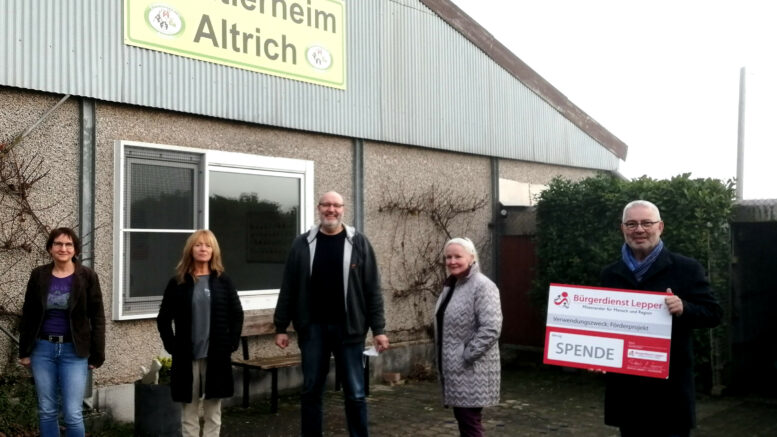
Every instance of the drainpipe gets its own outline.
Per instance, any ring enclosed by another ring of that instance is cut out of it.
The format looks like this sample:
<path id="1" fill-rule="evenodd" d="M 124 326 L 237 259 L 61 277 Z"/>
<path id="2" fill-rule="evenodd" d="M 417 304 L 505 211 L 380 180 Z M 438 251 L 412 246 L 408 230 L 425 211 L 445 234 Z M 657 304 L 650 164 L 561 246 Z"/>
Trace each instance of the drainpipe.
<path id="1" fill-rule="evenodd" d="M 365 233 L 364 224 L 365 217 L 364 208 L 364 141 L 361 139 L 353 139 L 353 204 L 352 206 L 354 214 L 354 227 L 361 232 Z"/>
<path id="2" fill-rule="evenodd" d="M 503 225 L 504 221 L 501 214 L 501 205 L 499 201 L 499 158 L 493 157 L 491 159 L 491 223 L 492 249 L 492 273 L 494 282 L 499 286 L 500 271 L 499 270 L 499 262 L 501 254 L 501 237 L 503 233 Z"/>
<path id="3" fill-rule="evenodd" d="M 93 267 L 95 227 L 94 221 L 95 205 L 95 163 L 96 159 L 95 108 L 94 100 L 83 98 L 80 103 L 81 130 L 80 135 L 80 178 L 79 209 L 79 219 L 82 244 L 81 263 L 89 267 Z"/>

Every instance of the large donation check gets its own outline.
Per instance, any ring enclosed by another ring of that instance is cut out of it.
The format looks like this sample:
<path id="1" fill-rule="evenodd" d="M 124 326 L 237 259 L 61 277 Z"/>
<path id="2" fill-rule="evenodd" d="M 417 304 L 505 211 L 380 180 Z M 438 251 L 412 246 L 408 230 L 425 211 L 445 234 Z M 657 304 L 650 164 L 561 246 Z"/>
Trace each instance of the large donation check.
<path id="1" fill-rule="evenodd" d="M 666 293 L 623 290 L 556 284 L 550 284 L 546 329 L 544 363 L 548 364 L 630 374 L 658 378 L 667 378 L 669 370 L 669 355 L 671 340 L 672 318 L 665 304 Z"/>

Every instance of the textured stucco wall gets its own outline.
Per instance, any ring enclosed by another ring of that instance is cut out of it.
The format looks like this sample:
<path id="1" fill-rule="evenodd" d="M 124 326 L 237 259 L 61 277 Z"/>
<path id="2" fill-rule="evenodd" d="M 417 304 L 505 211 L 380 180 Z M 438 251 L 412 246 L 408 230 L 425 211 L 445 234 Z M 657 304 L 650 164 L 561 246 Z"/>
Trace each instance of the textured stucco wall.
<path id="1" fill-rule="evenodd" d="M 500 160 L 499 168 L 500 178 L 508 179 L 519 182 L 540 185 L 548 185 L 555 176 L 574 181 L 577 181 L 597 174 L 597 170 L 578 168 L 511 160 Z M 501 218 L 503 235 L 533 235 L 536 231 L 536 216 L 533 208 L 510 208 L 507 217 Z"/>
<path id="2" fill-rule="evenodd" d="M 499 167 L 500 177 L 526 183 L 548 185 L 555 176 L 575 181 L 583 179 L 587 177 L 595 175 L 598 171 L 589 169 L 570 167 L 513 160 L 500 160 Z"/>
<path id="3" fill-rule="evenodd" d="M 28 197 L 33 209 L 43 224 L 50 228 L 61 226 L 75 227 L 78 221 L 79 175 L 79 110 L 77 98 L 71 98 L 60 106 L 19 144 L 2 161 L 9 172 L 13 160 L 31 170 L 37 162 L 42 162 L 37 173 L 48 173 L 29 189 Z M 24 91 L 0 86 L 0 143 L 8 143 L 34 123 L 60 100 L 63 96 Z M 49 256 L 40 258 L 35 255 L 39 247 L 44 249 L 47 235 L 43 233 L 34 239 L 34 244 L 39 246 L 30 253 L 18 250 L 8 251 L 0 249 L 0 302 L 3 312 L 21 313 L 25 287 L 32 268 L 39 264 L 49 262 Z M 0 247 L 9 238 L 22 238 L 11 221 L 16 202 L 13 195 L 0 191 Z M 4 334 L 0 333 L 0 352 L 4 358 L 11 348 L 17 348 Z M 35 234 L 36 226 L 28 216 L 22 226 L 24 233 Z M 0 317 L 0 324 L 7 328 L 15 326 L 18 319 L 14 317 Z"/>
<path id="4" fill-rule="evenodd" d="M 366 232 L 374 246 L 380 263 L 383 280 L 386 309 L 387 329 L 395 332 L 398 340 L 414 340 L 425 333 L 411 332 L 416 328 L 431 324 L 431 315 L 437 297 L 428 292 L 416 292 L 404 297 L 396 297 L 391 288 L 402 288 L 406 286 L 407 271 L 402 264 L 402 257 L 408 258 L 413 265 L 415 253 L 428 243 L 434 248 L 441 248 L 446 239 L 434 233 L 429 221 L 424 219 L 412 220 L 405 230 L 390 213 L 378 211 L 387 198 L 403 196 L 407 198 L 429 191 L 433 185 L 439 190 L 450 190 L 454 199 L 463 201 L 474 198 L 485 198 L 486 203 L 484 207 L 453 222 L 449 228 L 459 236 L 467 236 L 477 243 L 482 243 L 486 250 L 481 250 L 481 262 L 488 274 L 490 247 L 488 224 L 491 214 L 490 158 L 428 150 L 415 147 L 369 142 L 365 146 L 365 190 Z"/>

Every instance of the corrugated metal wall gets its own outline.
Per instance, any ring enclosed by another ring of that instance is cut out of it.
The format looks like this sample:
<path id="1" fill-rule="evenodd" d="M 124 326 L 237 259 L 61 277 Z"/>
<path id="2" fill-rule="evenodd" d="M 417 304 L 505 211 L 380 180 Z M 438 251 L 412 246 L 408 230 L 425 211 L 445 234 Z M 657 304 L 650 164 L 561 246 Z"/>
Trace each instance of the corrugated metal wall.
<path id="1" fill-rule="evenodd" d="M 0 0 L 0 84 L 4 85 L 86 97 L 282 127 L 491 156 L 616 171 L 618 159 L 491 60 L 417 0 L 362 0 L 346 2 L 348 58 L 346 91 L 284 79 L 124 45 L 122 33 L 122 0 Z"/>

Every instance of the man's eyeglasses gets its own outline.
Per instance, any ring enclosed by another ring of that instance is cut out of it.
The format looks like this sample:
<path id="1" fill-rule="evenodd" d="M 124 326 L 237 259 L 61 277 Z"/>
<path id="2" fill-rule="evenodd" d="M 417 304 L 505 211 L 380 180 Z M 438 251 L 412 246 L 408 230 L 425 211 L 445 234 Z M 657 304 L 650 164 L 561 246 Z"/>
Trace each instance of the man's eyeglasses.
<path id="1" fill-rule="evenodd" d="M 345 205 L 341 203 L 336 203 L 326 202 L 324 203 L 319 203 L 318 205 L 321 207 L 326 208 L 333 207 L 337 209 L 341 208 Z"/>
<path id="2" fill-rule="evenodd" d="M 639 225 L 645 230 L 649 230 L 656 224 L 660 222 L 660 221 L 639 221 L 641 222 L 634 221 L 630 221 L 623 223 L 624 227 L 629 230 L 636 230 Z"/>

